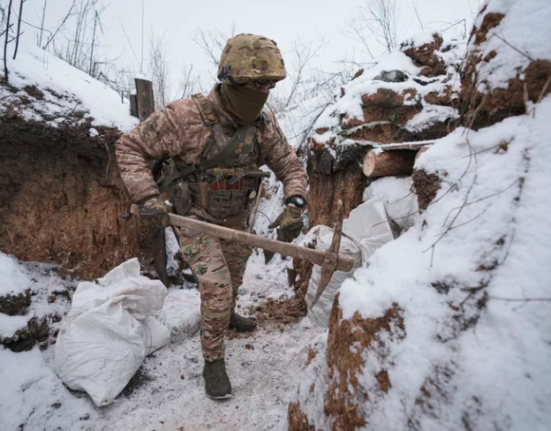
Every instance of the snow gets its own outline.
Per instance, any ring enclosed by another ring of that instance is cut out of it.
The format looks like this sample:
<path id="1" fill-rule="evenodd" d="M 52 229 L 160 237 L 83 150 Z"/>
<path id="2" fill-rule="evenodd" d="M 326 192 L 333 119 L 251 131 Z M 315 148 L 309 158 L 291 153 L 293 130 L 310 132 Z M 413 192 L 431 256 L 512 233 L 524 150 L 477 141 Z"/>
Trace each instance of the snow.
<path id="1" fill-rule="evenodd" d="M 81 430 L 90 429 L 99 414 L 90 408 L 90 400 L 76 397 L 69 392 L 46 363 L 42 354 L 38 348 L 22 353 L 14 353 L 0 347 L 0 380 L 2 384 L 0 390 L 0 422 L 4 431 L 27 430 Z"/>
<path id="2" fill-rule="evenodd" d="M 432 43 L 434 39 L 433 35 L 436 33 L 433 31 L 424 31 L 417 34 L 413 36 L 413 37 L 402 43 L 402 45 L 406 45 L 412 47 L 420 47 L 424 45 Z"/>
<path id="3" fill-rule="evenodd" d="M 27 328 L 27 323 L 30 317 L 24 316 L 10 316 L 0 313 L 0 341 L 6 338 L 11 338 L 15 335 L 18 330 Z"/>
<path id="4" fill-rule="evenodd" d="M 481 91 L 486 91 L 483 85 L 487 85 L 489 89 L 502 88 L 507 88 L 509 80 L 515 78 L 518 72 L 524 70 L 532 60 L 543 59 L 551 59 L 551 46 L 548 42 L 551 38 L 551 3 L 547 0 L 531 0 L 529 8 L 525 1 L 499 0 L 486 0 L 484 4 L 487 8 L 485 14 L 479 15 L 475 21 L 474 26 L 480 28 L 483 18 L 489 13 L 500 13 L 506 15 L 498 26 L 489 30 L 481 53 L 483 57 L 494 51 L 498 54 L 487 62 L 481 62 L 479 74 L 483 74 L 486 78 L 484 84 L 480 83 Z M 474 38 L 470 41 L 469 49 L 475 49 Z"/>
<path id="5" fill-rule="evenodd" d="M 411 177 L 383 177 L 371 182 L 365 190 L 362 198 L 362 202 L 366 202 L 373 198 L 379 198 L 384 202 L 386 211 L 389 218 L 396 222 L 401 227 L 406 229 L 412 226 L 418 214 L 417 196 L 415 194 L 412 187 L 412 181 Z"/>
<path id="6" fill-rule="evenodd" d="M 123 132 L 129 130 L 137 124 L 138 120 L 130 115 L 128 100 L 123 101 L 118 93 L 85 73 L 71 66 L 62 60 L 37 47 L 21 42 L 16 60 L 8 58 L 9 83 L 16 88 L 17 92 L 12 94 L 5 86 L 0 86 L 0 111 L 5 111 L 15 106 L 20 112 L 23 117 L 29 120 L 44 121 L 54 127 L 67 120 L 73 114 L 84 111 L 84 119 L 89 117 L 93 118 L 92 126 L 118 127 Z M 44 94 L 44 98 L 40 101 L 21 89 L 27 86 L 37 86 Z M 23 95 L 30 100 L 30 104 L 20 104 Z M 90 136 L 94 136 L 93 128 Z"/>
<path id="7" fill-rule="evenodd" d="M 508 118 L 500 123 L 477 132 L 461 129 L 440 140 L 418 158 L 417 167 L 439 175 L 443 183 L 432 205 L 419 216 L 413 227 L 396 240 L 380 248 L 372 257 L 368 268 L 359 270 L 341 286 L 339 302 L 343 319 L 349 319 L 358 311 L 364 319 L 381 317 L 395 302 L 402 310 L 406 337 L 393 340 L 384 330 L 379 334 L 381 342 L 362 352 L 364 364 L 358 376 L 359 383 L 374 399 L 358 406 L 358 411 L 374 429 L 385 430 L 403 429 L 409 422 L 424 430 L 455 429 L 467 420 L 471 429 L 547 430 L 551 419 L 549 404 L 551 397 L 551 287 L 550 283 L 551 231 L 547 228 L 551 202 L 546 196 L 551 185 L 551 148 L 545 144 L 549 131 L 551 100 L 549 95 L 528 115 Z M 318 429 L 331 429 L 319 400 L 308 400 L 305 388 L 298 397 L 302 408 Z M 300 387 L 308 388 L 314 381 L 321 392 L 327 387 L 326 370 L 313 374 L 308 368 L 301 377 Z M 378 390 L 374 376 L 381 370 L 387 370 L 391 386 L 386 395 Z M 421 386 L 431 393 L 430 410 L 415 400 L 422 395 Z"/>
<path id="8" fill-rule="evenodd" d="M 23 293 L 30 287 L 31 282 L 27 276 L 21 270 L 15 259 L 0 252 L 0 296 L 12 295 L 15 296 Z"/>
<path id="9" fill-rule="evenodd" d="M 457 118 L 457 112 L 453 107 L 429 104 L 424 97 L 430 93 L 443 95 L 445 88 L 449 90 L 448 95 L 458 91 L 460 84 L 459 75 L 457 71 L 466 47 L 466 41 L 444 40 L 443 47 L 447 48 L 446 52 L 435 51 L 448 65 L 447 73 L 433 78 L 428 78 L 419 75 L 421 68 L 416 66 L 412 60 L 399 47 L 390 53 L 383 56 L 364 70 L 360 76 L 343 86 L 335 96 L 335 100 L 326 107 L 316 120 L 313 130 L 326 128 L 330 130 L 322 134 L 315 134 L 315 143 L 340 146 L 355 143 L 374 145 L 377 143 L 371 142 L 351 141 L 348 137 L 359 129 L 384 124 L 389 124 L 391 121 L 375 121 L 367 123 L 348 129 L 343 129 L 339 124 L 339 118 L 345 115 L 365 122 L 363 108 L 362 95 L 366 96 L 375 94 L 380 90 L 391 90 L 400 95 L 404 96 L 403 106 L 414 105 L 420 106 L 422 110 L 401 127 L 409 131 L 417 132 L 430 127 L 435 123 Z M 433 32 L 426 32 L 407 41 L 405 47 L 416 46 L 433 41 Z M 405 82 L 387 82 L 381 79 L 383 72 L 387 74 L 392 71 L 399 71 L 405 74 Z"/>
<path id="10" fill-rule="evenodd" d="M 457 112 L 454 108 L 446 106 L 432 105 L 427 104 L 423 110 L 417 114 L 406 124 L 405 129 L 411 131 L 421 131 L 429 125 L 440 122 L 444 122 L 448 119 L 456 120 L 459 116 Z"/>

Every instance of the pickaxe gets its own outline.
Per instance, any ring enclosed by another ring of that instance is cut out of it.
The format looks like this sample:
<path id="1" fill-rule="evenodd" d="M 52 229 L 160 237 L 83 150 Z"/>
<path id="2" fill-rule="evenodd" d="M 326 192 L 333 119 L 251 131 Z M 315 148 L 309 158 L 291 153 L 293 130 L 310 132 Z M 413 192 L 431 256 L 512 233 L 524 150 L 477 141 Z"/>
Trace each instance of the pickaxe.
<path id="1" fill-rule="evenodd" d="M 354 264 L 354 259 L 346 257 L 339 257 L 339 252 L 342 233 L 343 211 L 343 204 L 339 199 L 337 211 L 337 217 L 332 242 L 328 250 L 324 251 L 316 250 L 276 240 L 229 228 L 174 214 L 168 214 L 172 225 L 213 236 L 238 243 L 260 248 L 287 256 L 304 260 L 321 266 L 320 279 L 315 297 L 309 309 L 312 309 L 327 286 L 334 272 L 338 270 L 347 272 L 351 270 Z M 138 215 L 138 205 L 132 205 L 131 214 Z"/>

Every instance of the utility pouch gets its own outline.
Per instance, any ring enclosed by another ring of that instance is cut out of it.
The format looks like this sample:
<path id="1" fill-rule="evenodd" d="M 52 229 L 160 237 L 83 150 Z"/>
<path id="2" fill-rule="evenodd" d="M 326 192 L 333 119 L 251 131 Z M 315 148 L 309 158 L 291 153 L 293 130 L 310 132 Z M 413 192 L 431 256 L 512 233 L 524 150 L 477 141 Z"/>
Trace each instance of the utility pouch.
<path id="1" fill-rule="evenodd" d="M 170 201 L 174 206 L 177 213 L 180 215 L 184 216 L 188 214 L 192 206 L 192 198 L 188 183 L 184 181 L 175 181 L 168 187 L 167 192 L 168 197 Z"/>
<path id="2" fill-rule="evenodd" d="M 209 197 L 209 212 L 218 218 L 224 219 L 229 217 L 238 215 L 247 209 L 249 190 L 236 190 L 232 189 L 230 190 L 210 190 Z"/>

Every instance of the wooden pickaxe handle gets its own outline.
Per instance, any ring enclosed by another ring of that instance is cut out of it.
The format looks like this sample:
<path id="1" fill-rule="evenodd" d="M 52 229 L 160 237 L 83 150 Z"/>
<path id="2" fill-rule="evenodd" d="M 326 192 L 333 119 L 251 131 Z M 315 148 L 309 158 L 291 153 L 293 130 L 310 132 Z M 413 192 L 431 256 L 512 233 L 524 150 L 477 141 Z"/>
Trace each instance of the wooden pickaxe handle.
<path id="1" fill-rule="evenodd" d="M 260 248 L 284 255 L 308 261 L 321 266 L 326 262 L 326 252 L 296 245 L 268 238 L 201 221 L 192 218 L 180 216 L 175 214 L 169 214 L 170 221 L 172 225 L 214 236 L 238 243 Z M 354 260 L 346 257 L 338 257 L 336 264 L 335 269 L 341 271 L 350 271 L 354 264 Z M 131 214 L 138 215 L 138 205 L 132 205 L 131 210 Z"/>

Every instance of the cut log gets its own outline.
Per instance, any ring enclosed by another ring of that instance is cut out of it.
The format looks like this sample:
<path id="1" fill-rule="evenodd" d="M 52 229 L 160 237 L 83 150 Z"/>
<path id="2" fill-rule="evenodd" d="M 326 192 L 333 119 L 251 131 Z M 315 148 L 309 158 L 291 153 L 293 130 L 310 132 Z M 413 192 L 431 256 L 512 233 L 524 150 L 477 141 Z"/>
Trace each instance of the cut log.
<path id="1" fill-rule="evenodd" d="M 368 178 L 375 178 L 387 176 L 410 176 L 413 172 L 413 168 L 416 152 L 407 150 L 399 150 L 388 152 L 377 153 L 371 149 L 365 156 L 362 168 L 364 175 Z"/>

